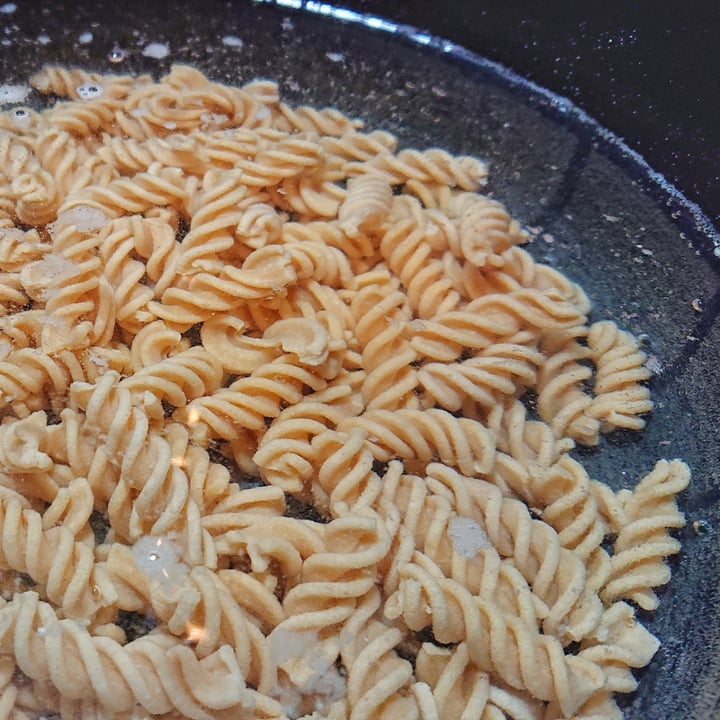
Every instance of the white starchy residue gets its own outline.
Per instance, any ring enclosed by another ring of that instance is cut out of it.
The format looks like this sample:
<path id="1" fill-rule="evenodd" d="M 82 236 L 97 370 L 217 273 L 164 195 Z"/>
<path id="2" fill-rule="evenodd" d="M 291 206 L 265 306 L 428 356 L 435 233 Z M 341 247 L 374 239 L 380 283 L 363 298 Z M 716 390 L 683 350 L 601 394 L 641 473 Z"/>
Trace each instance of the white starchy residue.
<path id="1" fill-rule="evenodd" d="M 491 548 L 492 546 L 485 530 L 478 522 L 471 518 L 456 516 L 449 522 L 448 532 L 454 548 L 457 553 L 467 558 L 474 558 L 478 550 Z"/>
<path id="2" fill-rule="evenodd" d="M 86 205 L 78 205 L 59 214 L 55 222 L 50 225 L 51 233 L 56 231 L 60 228 L 72 225 L 80 232 L 90 233 L 104 226 L 109 220 L 103 211 L 98 208 Z"/>
<path id="3" fill-rule="evenodd" d="M 220 113 L 204 113 L 199 117 L 203 123 L 203 129 L 206 129 L 210 126 L 222 125 L 222 124 L 226 123 L 229 119 L 227 115 Z"/>
<path id="4" fill-rule="evenodd" d="M 222 43 L 226 46 L 231 47 L 240 48 L 244 45 L 242 39 L 237 36 L 233 35 L 225 35 L 222 39 Z"/>
<path id="5" fill-rule="evenodd" d="M 45 45 L 50 44 L 51 40 L 50 36 L 46 33 L 40 33 L 37 38 L 37 42 L 41 44 L 41 45 Z"/>
<path id="6" fill-rule="evenodd" d="M 180 546 L 175 539 L 169 536 L 155 536 L 147 535 L 142 537 L 132 546 L 131 551 L 138 569 L 145 574 L 152 585 L 160 586 L 163 590 L 170 594 L 180 589 L 186 583 L 190 568 L 181 559 Z"/>
<path id="7" fill-rule="evenodd" d="M 327 52 L 326 57 L 332 62 L 343 62 L 345 58 L 344 54 L 336 52 Z"/>
<path id="8" fill-rule="evenodd" d="M 142 55 L 156 59 L 162 59 L 168 56 L 170 52 L 170 48 L 168 43 L 154 42 L 150 42 L 143 50 Z"/>
<path id="9" fill-rule="evenodd" d="M 30 92 L 30 88 L 26 85 L 0 85 L 0 103 L 4 104 L 9 103 L 18 103 L 24 101 Z"/>
<path id="10" fill-rule="evenodd" d="M 104 90 L 101 85 L 94 83 L 86 83 L 77 87 L 76 91 L 80 99 L 87 100 L 96 98 L 102 95 Z"/>
<path id="11" fill-rule="evenodd" d="M 10 14 L 14 13 L 17 9 L 17 5 L 14 3 L 5 3 L 0 6 L 0 13 L 6 14 Z"/>
<path id="12" fill-rule="evenodd" d="M 93 41 L 93 33 L 89 31 L 85 31 L 79 35 L 78 40 L 78 44 L 87 44 Z"/>

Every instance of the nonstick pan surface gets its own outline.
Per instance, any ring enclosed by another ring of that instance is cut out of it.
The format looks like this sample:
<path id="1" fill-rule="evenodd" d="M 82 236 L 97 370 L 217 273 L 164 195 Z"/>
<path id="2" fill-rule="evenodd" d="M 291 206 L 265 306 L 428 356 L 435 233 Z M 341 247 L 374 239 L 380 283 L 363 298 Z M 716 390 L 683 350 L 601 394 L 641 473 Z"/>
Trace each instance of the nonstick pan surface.
<path id="1" fill-rule="evenodd" d="M 479 155 L 491 164 L 491 190 L 526 225 L 538 230 L 530 252 L 579 281 L 594 303 L 594 318 L 609 318 L 643 338 L 655 372 L 651 387 L 656 406 L 644 433 L 612 433 L 595 449 L 577 451 L 591 475 L 619 489 L 645 474 L 659 457 L 682 457 L 692 466 L 693 482 L 680 500 L 689 522 L 679 534 L 684 550 L 672 563 L 673 579 L 661 595 L 660 609 L 651 616 L 638 615 L 664 643 L 649 667 L 638 673 L 640 689 L 623 702 L 628 719 L 720 718 L 720 475 L 718 471 L 718 425 L 720 398 L 720 332 L 716 319 L 720 304 L 718 236 L 696 206 L 658 178 L 642 160 L 573 105 L 456 46 L 420 32 L 319 3 L 281 2 L 263 3 L 215 1 L 166 3 L 33 3 L 18 1 L 16 10 L 0 15 L 2 82 L 23 82 L 46 62 L 106 71 L 165 73 L 173 62 L 191 63 L 219 81 L 237 85 L 258 77 L 277 79 L 287 102 L 334 106 L 364 119 L 369 127 L 391 130 L 408 146 L 440 146 L 454 153 Z M 166 58 L 148 57 L 142 53 L 151 41 L 169 46 Z"/>

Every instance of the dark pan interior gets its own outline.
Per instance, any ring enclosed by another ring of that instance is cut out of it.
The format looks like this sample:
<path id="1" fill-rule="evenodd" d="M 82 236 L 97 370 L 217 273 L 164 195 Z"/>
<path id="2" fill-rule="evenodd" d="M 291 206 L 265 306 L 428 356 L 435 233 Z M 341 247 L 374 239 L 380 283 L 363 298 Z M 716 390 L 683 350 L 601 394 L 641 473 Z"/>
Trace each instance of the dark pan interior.
<path id="1" fill-rule="evenodd" d="M 720 718 L 720 474 L 718 470 L 718 424 L 720 400 L 720 333 L 716 319 L 720 306 L 720 261 L 715 253 L 717 236 L 695 208 L 655 177 L 648 167 L 604 130 L 566 102 L 477 57 L 426 36 L 351 14 L 335 13 L 321 3 L 308 3 L 307 12 L 294 8 L 301 2 L 254 3 L 250 2 L 108 3 L 19 3 L 15 13 L 0 15 L 2 82 L 24 81 L 45 63 L 60 63 L 105 71 L 165 73 L 172 62 L 191 63 L 219 80 L 237 85 L 257 77 L 276 79 L 289 102 L 334 106 L 399 135 L 405 146 L 441 146 L 454 153 L 479 155 L 491 163 L 491 189 L 524 224 L 540 229 L 530 252 L 581 283 L 594 303 L 594 318 L 609 318 L 636 334 L 644 334 L 656 373 L 651 385 L 657 407 L 644 433 L 616 433 L 604 439 L 599 449 L 580 452 L 592 475 L 618 488 L 647 472 L 659 457 L 682 457 L 692 466 L 693 483 L 681 499 L 689 523 L 679 534 L 684 544 L 681 556 L 673 561 L 673 580 L 663 593 L 660 610 L 642 620 L 664 643 L 650 666 L 640 673 L 640 690 L 626 702 L 627 718 Z M 141 50 L 150 42 L 169 43 L 169 56 L 160 60 L 145 57 Z M 123 50 L 121 62 L 109 61 L 113 48 Z M 228 34 L 241 39 L 242 46 L 222 41 Z M 92 41 L 80 44 L 80 34 L 92 32 Z"/>

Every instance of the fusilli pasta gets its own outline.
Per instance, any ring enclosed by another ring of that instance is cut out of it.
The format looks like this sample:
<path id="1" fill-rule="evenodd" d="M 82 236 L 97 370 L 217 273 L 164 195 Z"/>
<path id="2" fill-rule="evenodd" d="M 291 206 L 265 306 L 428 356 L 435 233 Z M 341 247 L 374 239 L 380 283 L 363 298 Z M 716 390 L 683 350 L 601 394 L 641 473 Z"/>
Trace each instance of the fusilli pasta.
<path id="1" fill-rule="evenodd" d="M 685 522 L 675 500 L 690 480 L 681 460 L 662 460 L 633 487 L 617 491 L 589 475 L 571 450 L 617 428 L 640 430 L 651 407 L 645 355 L 634 338 L 609 320 L 589 323 L 590 303 L 581 288 L 519 247 L 530 235 L 499 201 L 482 193 L 489 179 L 485 162 L 439 149 L 400 148 L 392 133 L 365 128 L 335 108 L 289 107 L 273 82 L 257 80 L 237 89 L 211 80 L 192 67 L 177 65 L 161 81 L 47 66 L 30 80 L 50 105 L 19 122 L 0 114 L 0 718 L 23 720 L 53 713 L 65 720 L 212 719 L 443 720 L 613 720 L 621 716 L 613 695 L 635 690 L 633 670 L 649 663 L 659 643 L 636 619 L 631 603 L 651 611 L 671 573 L 664 560 L 680 550 L 672 532 Z"/>

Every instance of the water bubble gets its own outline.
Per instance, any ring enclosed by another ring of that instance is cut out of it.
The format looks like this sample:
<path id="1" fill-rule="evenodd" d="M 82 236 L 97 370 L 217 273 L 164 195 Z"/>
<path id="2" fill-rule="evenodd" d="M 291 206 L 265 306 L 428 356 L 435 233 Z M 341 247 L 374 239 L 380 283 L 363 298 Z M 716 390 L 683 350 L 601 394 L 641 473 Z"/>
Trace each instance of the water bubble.
<path id="1" fill-rule="evenodd" d="M 79 97 L 84 100 L 87 100 L 99 97 L 103 92 L 102 86 L 94 83 L 87 83 L 77 87 L 76 90 Z"/>
<path id="2" fill-rule="evenodd" d="M 4 85 L 0 85 L 0 103 L 17 103 L 25 100 L 30 91 L 29 87 L 25 85 L 10 85 L 6 84 Z"/>
<path id="3" fill-rule="evenodd" d="M 704 519 L 700 519 L 693 522 L 692 527 L 694 532 L 699 536 L 707 535 L 713 530 L 711 523 Z"/>
<path id="4" fill-rule="evenodd" d="M 222 39 L 222 44 L 228 47 L 240 48 L 244 45 L 242 39 L 237 36 L 233 35 L 225 35 Z"/>
<path id="5" fill-rule="evenodd" d="M 126 56 L 126 51 L 116 45 L 108 54 L 108 60 L 113 63 L 119 63 L 123 61 Z"/>
<path id="6" fill-rule="evenodd" d="M 151 42 L 143 50 L 142 55 L 155 59 L 162 59 L 168 56 L 170 52 L 169 43 Z"/>
<path id="7" fill-rule="evenodd" d="M 152 562 L 157 562 L 160 558 L 160 557 L 159 553 L 153 552 L 152 552 L 148 554 L 148 559 Z"/>
<path id="8" fill-rule="evenodd" d="M 24 108 L 15 108 L 10 114 L 11 121 L 17 126 L 22 127 L 29 125 L 32 117 L 30 112 Z"/>

